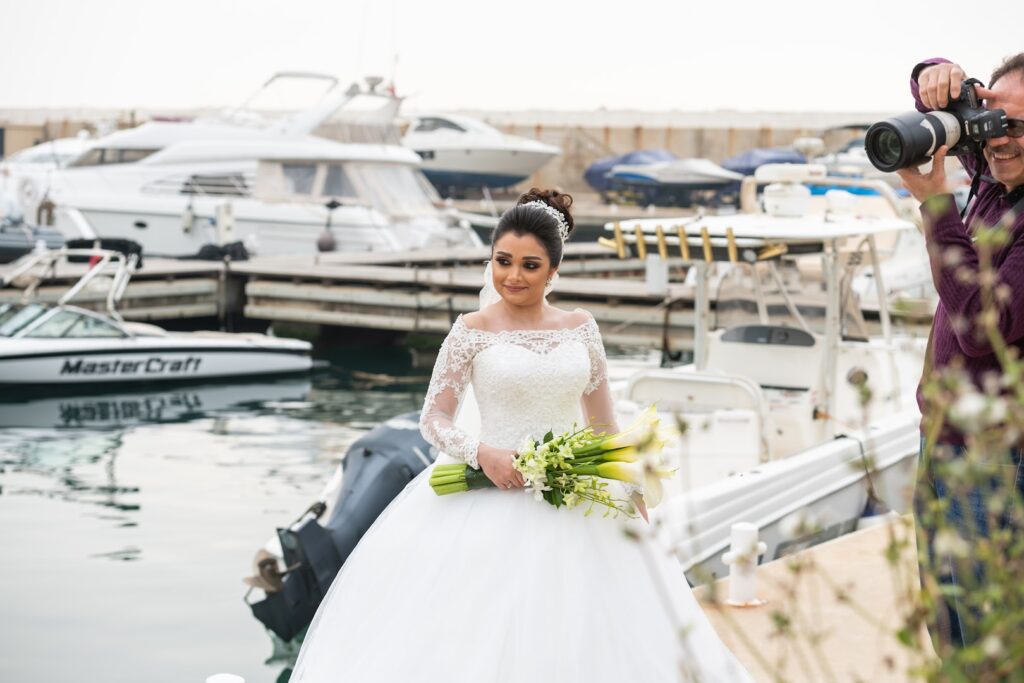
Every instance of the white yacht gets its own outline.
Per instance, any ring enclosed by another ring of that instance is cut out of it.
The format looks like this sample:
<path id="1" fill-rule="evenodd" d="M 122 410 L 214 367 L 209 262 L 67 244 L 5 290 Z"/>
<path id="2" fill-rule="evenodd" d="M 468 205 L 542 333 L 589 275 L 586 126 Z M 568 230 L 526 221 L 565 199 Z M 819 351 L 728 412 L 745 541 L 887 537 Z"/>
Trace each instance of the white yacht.
<path id="1" fill-rule="evenodd" d="M 679 226 L 692 256 L 691 271 L 696 290 L 693 364 L 679 368 L 638 370 L 616 386 L 623 421 L 645 405 L 656 404 L 668 425 L 680 420 L 687 426 L 671 450 L 680 470 L 655 517 L 694 581 L 726 573 L 720 556 L 727 548 L 732 523 L 755 523 L 768 547 L 766 561 L 854 529 L 865 510 L 892 509 L 903 513 L 908 509 L 919 444 L 915 390 L 923 362 L 924 340 L 895 333 L 889 317 L 889 296 L 877 242 L 882 236 L 917 233 L 916 225 L 901 218 L 813 212 L 798 216 L 762 214 L 702 217 Z M 818 260 L 824 297 L 809 308 L 781 282 L 780 266 L 793 258 Z M 851 285 L 865 269 L 872 273 L 870 294 L 876 301 L 881 333 L 866 333 L 860 299 Z M 656 221 L 626 221 L 621 226 L 625 234 L 654 232 Z M 711 287 L 712 275 L 720 263 L 728 263 L 734 273 Z M 739 297 L 753 306 L 727 306 L 731 280 Z M 668 239 L 672 250 L 681 249 L 678 237 Z"/>
<path id="2" fill-rule="evenodd" d="M 411 118 L 402 142 L 406 147 L 415 151 L 423 160 L 423 172 L 442 193 L 454 189 L 504 188 L 523 181 L 562 152 L 560 148 L 527 138 L 506 134 L 483 122 L 466 116 L 450 114 L 422 114 Z"/>
<path id="3" fill-rule="evenodd" d="M 138 260 L 138 254 L 90 248 L 82 249 L 65 247 L 55 251 L 42 251 L 26 257 L 0 281 L 0 285 L 25 284 L 25 295 L 15 302 L 0 303 L 0 385 L 72 387 L 90 385 L 127 384 L 147 385 L 158 382 L 301 373 L 311 370 L 311 345 L 304 341 L 278 338 L 260 334 L 234 334 L 214 332 L 170 333 L 154 325 L 124 321 L 115 310 Z M 69 260 L 86 261 L 81 278 L 53 305 L 33 301 L 33 294 L 45 277 L 63 262 L 67 268 Z M 70 302 L 86 289 L 96 287 L 106 290 L 106 312 L 102 313 L 75 306 Z"/>
<path id="4" fill-rule="evenodd" d="M 135 239 L 152 255 L 193 256 L 206 244 L 221 245 L 241 241 L 250 253 L 306 253 L 319 249 L 389 250 L 481 244 L 471 228 L 436 207 L 439 198 L 419 170 L 420 157 L 396 144 L 339 142 L 311 135 L 313 130 L 368 93 L 354 87 L 341 92 L 335 79 L 311 74 L 283 74 L 285 78 L 327 78 L 332 84 L 316 106 L 273 121 L 239 110 L 223 118 L 191 121 L 153 121 L 97 139 L 93 147 L 63 170 L 54 173 L 45 194 L 55 205 L 56 226 L 69 237 L 111 237 Z M 398 99 L 384 97 L 377 124 L 390 126 Z M 372 116 L 359 111 L 360 126 L 372 124 Z"/>
<path id="5" fill-rule="evenodd" d="M 91 148 L 95 141 L 86 135 L 79 137 L 54 139 L 22 150 L 6 157 L 0 163 L 0 196 L 5 195 L 17 201 L 22 214 L 30 222 L 35 222 L 40 203 L 45 195 L 46 189 L 50 186 L 52 174 L 64 168 Z"/>

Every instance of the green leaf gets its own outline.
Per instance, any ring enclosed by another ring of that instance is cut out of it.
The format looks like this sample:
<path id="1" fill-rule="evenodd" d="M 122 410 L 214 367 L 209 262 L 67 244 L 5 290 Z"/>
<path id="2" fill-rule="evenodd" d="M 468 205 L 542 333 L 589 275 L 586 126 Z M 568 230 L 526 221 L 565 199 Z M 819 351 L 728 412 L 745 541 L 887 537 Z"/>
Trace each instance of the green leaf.
<path id="1" fill-rule="evenodd" d="M 543 438 L 543 442 L 547 443 L 553 440 L 554 436 L 552 431 L 548 431 L 544 436 Z"/>

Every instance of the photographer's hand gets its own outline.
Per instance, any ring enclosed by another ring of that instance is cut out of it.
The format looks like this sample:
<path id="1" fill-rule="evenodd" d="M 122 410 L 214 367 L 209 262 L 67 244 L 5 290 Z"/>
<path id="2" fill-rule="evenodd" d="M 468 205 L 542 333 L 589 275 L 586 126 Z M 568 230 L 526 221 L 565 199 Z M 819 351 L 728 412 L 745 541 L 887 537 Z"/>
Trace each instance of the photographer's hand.
<path id="1" fill-rule="evenodd" d="M 918 75 L 917 79 L 921 101 L 928 109 L 944 109 L 951 99 L 960 96 L 961 84 L 966 78 L 965 72 L 959 65 L 950 63 L 941 63 L 924 68 Z"/>
<path id="2" fill-rule="evenodd" d="M 912 167 L 897 170 L 896 173 L 900 176 L 903 185 L 918 201 L 923 203 L 928 199 L 934 196 L 949 193 L 945 168 L 945 159 L 949 149 L 944 145 L 937 150 L 932 159 L 932 169 L 927 173 L 921 173 L 920 169 Z"/>

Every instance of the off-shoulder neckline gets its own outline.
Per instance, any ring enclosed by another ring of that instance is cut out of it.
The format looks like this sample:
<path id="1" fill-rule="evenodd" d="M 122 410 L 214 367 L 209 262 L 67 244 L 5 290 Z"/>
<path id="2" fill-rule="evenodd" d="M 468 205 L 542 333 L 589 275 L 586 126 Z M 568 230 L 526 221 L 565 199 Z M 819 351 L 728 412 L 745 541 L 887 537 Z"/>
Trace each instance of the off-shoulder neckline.
<path id="1" fill-rule="evenodd" d="M 459 314 L 454 324 L 460 324 L 465 331 L 489 335 L 514 334 L 533 334 L 550 332 L 552 333 L 577 331 L 593 323 L 594 319 L 589 315 L 585 321 L 572 327 L 554 328 L 526 329 L 492 330 L 488 330 L 470 327 L 465 323 L 463 314 Z M 572 312 L 585 310 L 577 307 Z"/>

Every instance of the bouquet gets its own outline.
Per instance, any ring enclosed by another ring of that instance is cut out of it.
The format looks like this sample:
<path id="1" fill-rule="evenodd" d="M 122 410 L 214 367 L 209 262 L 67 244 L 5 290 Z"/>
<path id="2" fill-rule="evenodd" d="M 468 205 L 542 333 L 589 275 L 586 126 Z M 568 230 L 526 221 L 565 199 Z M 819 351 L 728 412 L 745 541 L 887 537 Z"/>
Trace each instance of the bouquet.
<path id="1" fill-rule="evenodd" d="M 527 488 L 532 490 L 536 498 L 544 500 L 556 507 L 566 506 L 570 508 L 583 504 L 590 505 L 585 513 L 590 514 L 596 506 L 606 507 L 605 514 L 623 513 L 633 517 L 635 508 L 631 501 L 615 498 L 608 488 L 608 480 L 616 480 L 642 488 L 642 497 L 648 507 L 656 507 L 662 496 L 661 480 L 671 476 L 673 472 L 665 466 L 661 456 L 664 443 L 657 429 L 659 421 L 652 405 L 642 412 L 630 427 L 620 433 L 611 435 L 595 433 L 593 427 L 570 431 L 557 436 L 549 431 L 540 443 L 530 437 L 518 451 L 513 465 L 523 476 Z M 463 464 L 435 465 L 429 482 L 437 495 L 445 495 L 495 486 L 485 473 Z"/>

